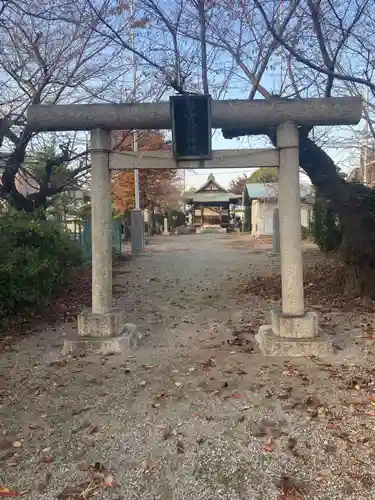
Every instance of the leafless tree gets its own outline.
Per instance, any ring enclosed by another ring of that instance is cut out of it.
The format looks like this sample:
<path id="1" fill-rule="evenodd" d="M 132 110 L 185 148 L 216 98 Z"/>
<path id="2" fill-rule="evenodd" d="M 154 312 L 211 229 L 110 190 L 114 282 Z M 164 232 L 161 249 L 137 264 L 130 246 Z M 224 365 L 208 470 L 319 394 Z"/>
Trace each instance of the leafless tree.
<path id="1" fill-rule="evenodd" d="M 369 130 L 373 134 L 373 124 L 375 96 L 374 79 L 375 60 L 372 56 L 374 49 L 373 34 L 375 30 L 375 22 L 372 13 L 372 3 L 368 0 L 353 0 L 324 2 L 312 0 L 296 0 L 292 2 L 265 2 L 253 0 L 254 12 L 251 24 L 271 35 L 279 50 L 283 50 L 283 57 L 279 57 L 279 71 L 282 83 L 278 94 L 281 98 L 296 97 L 338 96 L 345 94 L 368 96 L 365 116 L 369 124 Z M 375 220 L 369 190 L 363 186 L 347 183 L 338 172 L 337 166 L 323 148 L 314 141 L 313 130 L 300 128 L 300 164 L 322 196 L 330 200 L 338 215 L 344 231 L 341 251 L 351 275 L 350 285 L 362 293 L 374 294 L 373 284 L 375 261 Z M 223 131 L 226 138 L 257 134 L 268 136 L 275 144 L 275 130 L 252 130 Z M 262 76 L 263 87 L 259 85 L 254 73 L 244 72 L 263 97 L 270 98 L 267 89 L 267 69 Z M 346 132 L 346 141 L 358 138 L 358 128 Z M 273 51 L 268 64 L 277 64 L 277 51 Z M 266 49 L 259 47 L 262 53 L 267 54 Z"/>
<path id="2" fill-rule="evenodd" d="M 157 0 L 119 0 L 114 9 L 112 0 L 80 0 L 85 4 L 94 32 L 126 53 L 133 52 L 151 88 L 162 80 L 164 85 L 163 92 L 209 92 L 216 97 L 252 98 L 257 97 L 280 99 L 351 94 L 367 96 L 366 116 L 372 135 L 375 102 L 374 71 L 374 43 L 375 21 L 371 0 L 294 0 L 290 2 L 253 0 L 249 2 L 242 0 L 175 0 L 168 2 Z M 351 265 L 361 292 L 365 293 L 372 288 L 375 259 L 375 219 L 368 201 L 368 193 L 365 187 L 346 183 L 339 174 L 337 166 L 322 146 L 327 146 L 326 139 L 332 141 L 332 134 L 327 136 L 327 131 L 300 128 L 300 165 L 320 192 L 333 203 L 344 229 L 343 254 L 346 262 Z M 224 130 L 224 136 L 228 138 L 250 135 L 265 135 L 275 144 L 275 130 Z M 352 128 L 344 133 L 342 139 L 348 142 L 358 140 L 359 129 Z M 136 30 L 137 43 L 132 45 L 129 38 L 130 27 Z M 43 14 L 51 19 L 51 12 Z M 82 23 L 79 18 L 72 23 Z"/>
<path id="3" fill-rule="evenodd" d="M 131 58 L 116 46 L 110 47 L 108 41 L 95 31 L 95 21 L 87 12 L 84 5 L 80 0 L 73 2 L 25 0 L 19 3 L 11 1 L 1 3 L 0 34 L 2 42 L 0 48 L 0 154 L 3 170 L 0 196 L 16 208 L 31 212 L 45 206 L 48 199 L 72 186 L 76 186 L 88 171 L 89 167 L 86 151 L 86 137 L 82 134 L 44 134 L 36 135 L 27 130 L 26 111 L 31 104 L 48 103 L 71 103 L 101 101 L 117 102 L 128 100 L 130 95 L 129 72 L 132 63 Z M 42 151 L 48 151 L 43 175 L 35 175 L 28 160 Z M 78 22 L 68 23 L 60 19 L 65 10 Z M 23 181 L 31 185 L 28 194 L 19 188 Z M 57 14 L 55 19 L 46 19 L 44 13 Z M 61 175 L 53 175 L 58 170 Z M 53 144 L 57 146 L 51 150 Z"/>

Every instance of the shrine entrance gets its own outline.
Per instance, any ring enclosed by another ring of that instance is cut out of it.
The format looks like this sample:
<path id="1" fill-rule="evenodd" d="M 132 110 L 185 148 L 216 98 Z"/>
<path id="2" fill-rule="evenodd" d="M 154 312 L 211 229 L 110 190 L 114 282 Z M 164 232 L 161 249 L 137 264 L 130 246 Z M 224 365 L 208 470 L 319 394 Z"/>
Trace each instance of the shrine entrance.
<path id="1" fill-rule="evenodd" d="M 203 169 L 237 167 L 278 167 L 281 275 L 282 279 L 282 309 L 271 311 L 270 324 L 261 327 L 257 337 L 262 352 L 267 355 L 302 356 L 326 354 L 332 352 L 332 344 L 320 337 L 317 314 L 305 310 L 304 302 L 299 175 L 299 126 L 310 127 L 322 125 L 355 125 L 361 120 L 362 104 L 359 97 L 339 98 L 288 100 L 274 99 L 247 101 L 214 101 L 207 107 L 207 120 L 195 119 L 189 107 L 188 125 L 191 135 L 178 128 L 174 115 L 178 109 L 167 102 L 135 104 L 51 105 L 35 105 L 28 109 L 28 128 L 32 132 L 53 131 L 90 130 L 91 136 L 92 271 L 92 310 L 81 313 L 78 317 L 78 336 L 65 342 L 64 353 L 84 347 L 99 353 L 119 352 L 130 347 L 137 340 L 136 326 L 127 324 L 125 312 L 112 307 L 111 181 L 110 169 L 164 168 Z M 111 130 L 172 129 L 175 135 L 173 156 L 168 152 L 117 153 L 111 151 Z M 211 152 L 211 125 L 215 128 L 238 128 L 260 130 L 276 127 L 277 147 L 273 149 L 235 151 L 229 150 Z M 197 149 L 201 152 L 199 158 L 194 153 Z"/>

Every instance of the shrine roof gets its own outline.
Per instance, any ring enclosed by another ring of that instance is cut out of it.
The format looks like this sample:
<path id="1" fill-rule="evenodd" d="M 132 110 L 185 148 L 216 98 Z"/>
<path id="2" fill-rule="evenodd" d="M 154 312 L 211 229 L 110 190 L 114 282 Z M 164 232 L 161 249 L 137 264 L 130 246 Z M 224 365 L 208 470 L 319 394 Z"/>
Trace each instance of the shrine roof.
<path id="1" fill-rule="evenodd" d="M 274 199 L 278 200 L 278 183 L 247 183 L 245 187 L 245 199 L 268 199 L 270 200 Z M 300 184 L 300 193 L 301 199 L 307 200 L 311 201 L 314 197 L 314 192 L 312 186 L 308 185 Z"/>
<path id="2" fill-rule="evenodd" d="M 226 193 L 228 192 L 227 189 L 226 189 L 216 182 L 214 175 L 211 172 L 208 177 L 206 182 L 198 189 L 197 189 L 196 193 L 200 193 L 214 190 L 215 191 Z"/>
<path id="3" fill-rule="evenodd" d="M 184 193 L 183 199 L 189 203 L 228 203 L 241 199 L 241 195 L 237 195 L 230 192 L 216 182 L 215 178 L 212 173 L 208 177 L 206 182 L 195 192 L 188 192 Z"/>
<path id="4" fill-rule="evenodd" d="M 185 200 L 188 200 L 194 203 L 210 203 L 221 202 L 228 203 L 232 200 L 236 200 L 241 199 L 241 196 L 228 192 L 216 192 L 212 193 L 208 192 L 200 192 L 198 193 L 186 193 L 184 197 Z"/>

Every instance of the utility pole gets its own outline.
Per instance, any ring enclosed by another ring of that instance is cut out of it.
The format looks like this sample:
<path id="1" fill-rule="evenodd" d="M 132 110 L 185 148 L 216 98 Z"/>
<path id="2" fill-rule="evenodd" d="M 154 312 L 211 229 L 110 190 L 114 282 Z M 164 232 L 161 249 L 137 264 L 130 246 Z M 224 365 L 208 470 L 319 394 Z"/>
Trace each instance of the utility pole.
<path id="1" fill-rule="evenodd" d="M 185 196 L 186 188 L 186 170 L 184 170 L 183 173 L 183 196 Z M 186 204 L 184 199 L 183 210 L 183 211 L 185 218 L 186 219 Z M 185 223 L 186 221 L 185 219 Z"/>
<path id="2" fill-rule="evenodd" d="M 132 65 L 133 63 L 132 72 L 132 87 L 133 101 L 136 102 L 137 78 L 137 62 L 136 55 L 134 51 L 135 47 L 135 34 L 134 29 L 135 28 L 131 27 L 130 35 L 131 41 L 131 46 L 133 50 L 132 57 Z M 139 182 L 139 171 L 135 168 L 135 208 L 140 210 Z M 134 130 L 132 134 L 132 148 L 134 152 L 139 152 L 139 142 L 138 131 Z M 134 14 L 134 4 L 132 0 L 130 9 L 131 11 L 131 18 Z"/>
<path id="3" fill-rule="evenodd" d="M 245 217 L 245 211 L 246 213 L 245 204 L 245 195 L 243 190 L 241 199 L 242 213 L 242 219 L 241 232 L 242 236 L 244 235 Z M 246 184 L 244 187 L 244 191 L 246 189 Z"/>
<path id="4" fill-rule="evenodd" d="M 364 163 L 363 176 L 363 184 L 367 186 L 369 184 L 368 181 L 368 151 L 369 145 L 368 141 L 369 131 L 368 117 L 367 116 L 368 112 L 369 90 L 368 86 L 366 87 L 365 102 L 366 100 L 365 107 L 366 111 L 365 112 L 365 131 L 364 152 L 363 159 Z"/>
<path id="5" fill-rule="evenodd" d="M 132 255 L 142 255 L 144 252 L 145 239 L 144 222 L 144 215 L 140 205 L 140 201 L 139 170 L 135 168 L 134 173 L 135 207 L 131 212 L 131 243 Z M 133 49 L 132 58 L 133 65 L 132 72 L 132 86 L 133 102 L 136 103 L 137 79 L 137 59 L 134 51 L 135 47 L 135 34 L 133 26 L 130 31 L 131 45 Z M 139 152 L 139 141 L 138 130 L 134 129 L 132 133 L 132 148 L 133 152 Z M 134 4 L 132 0 L 131 5 L 131 17 L 134 17 Z"/>

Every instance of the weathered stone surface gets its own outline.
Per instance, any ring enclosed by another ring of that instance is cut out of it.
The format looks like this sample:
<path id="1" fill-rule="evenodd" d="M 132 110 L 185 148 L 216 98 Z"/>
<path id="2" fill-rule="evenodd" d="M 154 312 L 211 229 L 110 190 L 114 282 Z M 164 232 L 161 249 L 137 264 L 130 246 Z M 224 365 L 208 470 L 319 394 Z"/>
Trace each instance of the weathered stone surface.
<path id="1" fill-rule="evenodd" d="M 281 289 L 283 312 L 292 316 L 300 316 L 304 314 L 303 264 L 301 245 L 301 210 L 299 174 L 299 133 L 296 124 L 288 122 L 277 127 L 276 131 L 277 139 L 277 145 L 279 149 L 280 167 L 278 173 L 278 185 L 279 189 L 278 196 L 280 231 Z"/>
<path id="2" fill-rule="evenodd" d="M 260 326 L 258 334 L 256 335 L 256 339 L 259 345 L 261 351 L 264 355 L 273 356 L 295 357 L 312 356 L 322 357 L 333 353 L 333 345 L 331 340 L 323 336 L 317 336 L 313 338 L 287 338 L 274 335 L 271 325 Z"/>
<path id="3" fill-rule="evenodd" d="M 76 334 L 72 335 L 65 340 L 62 351 L 62 356 L 77 354 L 89 355 L 98 354 L 103 356 L 117 354 L 125 353 L 133 348 L 138 344 L 142 337 L 137 330 L 136 325 L 128 323 L 124 325 L 121 335 L 114 337 L 84 337 Z"/>
<path id="4" fill-rule="evenodd" d="M 95 312 L 102 313 L 109 311 L 112 305 L 112 207 L 109 201 L 112 195 L 111 186 L 111 175 L 108 168 L 109 156 L 108 152 L 111 147 L 111 134 L 109 130 L 95 129 L 91 129 L 90 135 L 91 141 L 91 212 L 92 262 L 92 307 Z"/>
<path id="5" fill-rule="evenodd" d="M 131 243 L 132 255 L 144 255 L 145 251 L 145 245 L 144 222 L 144 215 L 142 210 L 138 209 L 132 209 L 131 212 Z"/>
<path id="6" fill-rule="evenodd" d="M 318 328 L 318 314 L 315 312 L 306 312 L 304 316 L 284 316 L 279 309 L 275 309 L 270 311 L 272 331 L 273 331 L 274 335 L 286 338 L 313 338 L 317 336 L 319 332 Z"/>
<path id="7" fill-rule="evenodd" d="M 78 315 L 78 335 L 84 337 L 103 337 L 105 338 L 117 336 L 121 333 L 126 322 L 126 315 L 124 310 L 113 308 L 110 312 L 101 314 L 88 311 L 84 311 Z"/>
<path id="8" fill-rule="evenodd" d="M 286 100 L 276 99 L 238 100 L 225 101 L 221 100 L 212 100 L 212 127 L 227 129 L 251 127 L 255 129 L 273 127 L 283 123 L 287 120 L 291 120 L 299 125 L 311 126 L 352 125 L 358 124 L 362 116 L 362 100 L 356 96 L 349 97 L 297 99 Z M 32 131 L 60 131 L 71 130 L 74 123 L 74 130 L 88 130 L 98 127 L 117 130 L 142 129 L 171 129 L 170 102 L 164 102 L 133 104 L 68 104 L 64 105 L 46 104 L 29 106 L 27 113 L 28 125 Z M 223 136 L 229 138 L 228 134 Z"/>

